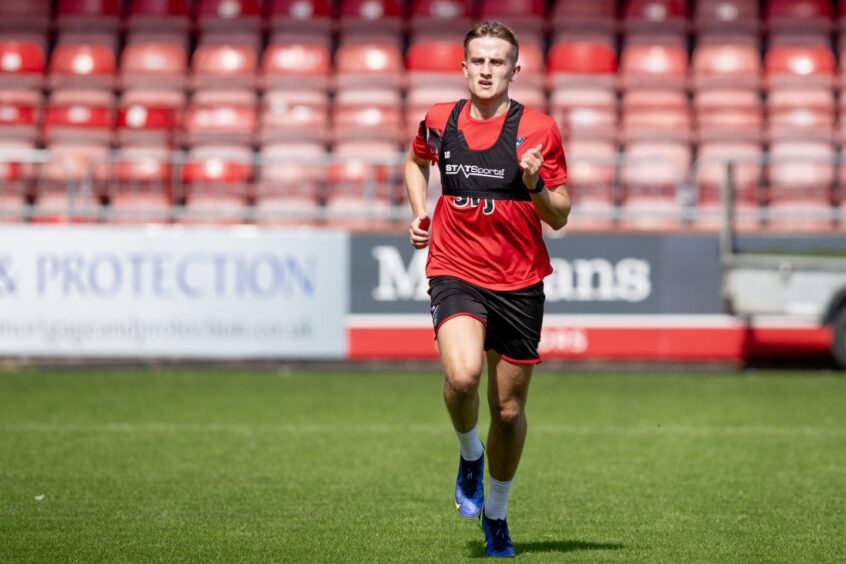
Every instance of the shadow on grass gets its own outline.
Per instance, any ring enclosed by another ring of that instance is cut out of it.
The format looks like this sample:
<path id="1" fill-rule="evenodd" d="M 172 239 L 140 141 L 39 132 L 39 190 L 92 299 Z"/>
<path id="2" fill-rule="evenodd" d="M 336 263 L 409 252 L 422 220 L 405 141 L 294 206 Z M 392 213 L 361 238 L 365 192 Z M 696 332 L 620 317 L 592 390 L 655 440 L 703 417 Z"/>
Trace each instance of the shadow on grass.
<path id="1" fill-rule="evenodd" d="M 565 553 L 577 551 L 594 550 L 616 550 L 624 548 L 624 545 L 620 543 L 600 543 L 576 540 L 550 540 L 548 541 L 539 541 L 519 542 L 514 544 L 518 555 L 532 553 Z M 484 557 L 484 541 L 477 541 L 475 542 L 468 542 L 467 546 L 470 552 L 469 557 L 476 558 Z"/>

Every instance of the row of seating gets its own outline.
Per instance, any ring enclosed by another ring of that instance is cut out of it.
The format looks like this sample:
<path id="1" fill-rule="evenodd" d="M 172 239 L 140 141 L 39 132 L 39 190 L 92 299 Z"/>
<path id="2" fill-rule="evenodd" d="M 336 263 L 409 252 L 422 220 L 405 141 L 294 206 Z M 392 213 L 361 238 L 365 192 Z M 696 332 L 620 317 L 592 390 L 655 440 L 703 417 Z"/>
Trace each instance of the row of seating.
<path id="1" fill-rule="evenodd" d="M 614 0 L 463 0 L 341 0 L 334 2 L 327 0 L 211 0 L 129 0 L 123 10 L 120 0 L 58 0 L 54 18 L 60 29 L 98 27 L 104 29 L 117 28 L 124 20 L 131 29 L 156 27 L 185 28 L 194 23 L 202 29 L 234 28 L 255 29 L 265 23 L 277 28 L 330 29 L 335 21 L 343 28 L 380 26 L 385 29 L 399 29 L 407 19 L 412 28 L 467 28 L 472 19 L 502 19 L 523 30 L 542 29 L 549 23 L 554 28 L 579 28 L 584 26 L 613 27 L 619 19 L 626 29 L 649 27 L 684 28 L 689 19 L 699 28 L 735 26 L 756 29 L 763 14 L 763 23 L 770 29 L 805 27 L 824 29 L 830 28 L 836 16 L 846 14 L 846 2 L 840 0 L 837 11 L 830 0 L 767 0 L 761 15 L 758 0 L 699 0 L 689 7 L 687 0 L 625 0 L 619 3 Z M 0 6 L 0 20 L 10 26 L 44 30 L 49 25 L 52 0 L 4 0 Z"/>

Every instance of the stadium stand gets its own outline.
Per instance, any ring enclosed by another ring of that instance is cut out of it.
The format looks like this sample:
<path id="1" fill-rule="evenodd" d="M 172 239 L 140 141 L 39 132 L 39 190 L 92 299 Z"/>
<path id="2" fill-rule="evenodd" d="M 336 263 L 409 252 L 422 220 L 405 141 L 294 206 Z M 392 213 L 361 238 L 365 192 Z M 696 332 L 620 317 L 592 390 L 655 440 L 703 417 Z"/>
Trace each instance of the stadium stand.
<path id="1" fill-rule="evenodd" d="M 396 167 L 430 105 L 463 97 L 461 33 L 477 18 L 498 17 L 514 25 L 521 40 L 521 73 L 512 86 L 513 98 L 554 116 L 568 148 L 575 228 L 714 229 L 718 221 L 718 190 L 731 160 L 737 216 L 742 229 L 846 229 L 841 160 L 846 110 L 840 91 L 846 71 L 841 37 L 846 3 L 821 0 L 594 0 L 415 0 L 406 4 L 396 0 L 6 0 L 0 3 L 0 200 L 2 221 L 82 220 L 80 202 L 104 221 L 200 221 L 202 212 L 217 207 L 220 222 L 255 221 L 264 224 L 323 221 L 339 222 L 364 228 L 389 225 L 399 212 L 404 190 Z"/>

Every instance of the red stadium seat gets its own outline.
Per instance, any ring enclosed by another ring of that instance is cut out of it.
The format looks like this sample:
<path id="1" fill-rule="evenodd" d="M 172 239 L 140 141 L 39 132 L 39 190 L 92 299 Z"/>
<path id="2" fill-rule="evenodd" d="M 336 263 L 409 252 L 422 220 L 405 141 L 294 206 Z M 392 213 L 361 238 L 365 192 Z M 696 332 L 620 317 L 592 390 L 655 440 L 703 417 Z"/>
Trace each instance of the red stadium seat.
<path id="1" fill-rule="evenodd" d="M 223 38 L 207 37 L 195 50 L 192 59 L 193 85 L 195 89 L 212 88 L 255 88 L 257 77 L 258 60 L 257 47 L 254 36 L 234 36 Z"/>
<path id="2" fill-rule="evenodd" d="M 529 86 L 538 88 L 542 88 L 545 83 L 545 66 L 544 55 L 542 47 L 539 43 L 529 42 L 521 42 L 519 52 L 518 63 L 521 68 L 520 73 L 511 87 L 518 87 Z"/>
<path id="3" fill-rule="evenodd" d="M 253 171 L 253 156 L 249 148 L 237 145 L 199 147 L 191 151 L 183 167 L 182 179 L 185 190 L 185 209 L 179 218 L 181 222 L 188 223 L 232 224 L 245 222 L 248 215 L 247 198 L 250 194 Z"/>
<path id="4" fill-rule="evenodd" d="M 752 141 L 723 140 L 703 143 L 699 146 L 696 172 L 697 200 L 694 222 L 696 228 L 706 230 L 717 230 L 723 224 L 723 205 L 721 197 L 721 187 L 726 182 L 731 162 L 731 174 L 734 223 L 735 228 L 742 230 L 753 230 L 759 227 L 761 211 L 757 194 L 764 156 L 760 143 Z"/>
<path id="5" fill-rule="evenodd" d="M 325 166 L 323 162 L 327 156 L 325 147 L 320 143 L 294 141 L 265 145 L 261 151 L 261 173 L 256 185 L 255 219 L 258 224 L 267 225 L 290 224 L 309 224 L 320 217 L 320 200 L 322 186 L 325 182 Z"/>
<path id="6" fill-rule="evenodd" d="M 544 0 L 480 0 L 478 8 L 481 20 L 497 20 L 502 21 L 514 29 L 518 36 L 541 32 L 546 17 Z"/>
<path id="7" fill-rule="evenodd" d="M 39 114 L 39 107 L 30 104 L 14 103 L 6 103 L 0 102 L 0 137 L 4 140 L 14 140 L 34 142 L 38 136 Z"/>
<path id="8" fill-rule="evenodd" d="M 696 9 L 694 20 L 694 25 L 698 32 L 744 32 L 751 33 L 756 32 L 760 26 L 758 0 L 699 0 L 695 3 Z"/>
<path id="9" fill-rule="evenodd" d="M 686 2 L 682 0 L 625 0 L 623 11 L 623 23 L 628 31 L 638 31 L 646 29 L 652 31 L 680 31 L 685 28 L 687 15 Z"/>
<path id="10" fill-rule="evenodd" d="M 116 58 L 114 45 L 105 40 L 93 37 L 89 40 L 69 37 L 61 40 L 53 51 L 50 62 L 50 83 L 53 88 L 73 86 L 74 87 L 112 88 L 115 81 Z"/>
<path id="11" fill-rule="evenodd" d="M 257 32 L 261 24 L 261 0 L 198 0 L 196 10 L 198 27 L 203 31 L 223 31 L 227 32 L 240 31 Z"/>
<path id="12" fill-rule="evenodd" d="M 678 227 L 681 217 L 681 210 L 677 188 L 687 179 L 690 162 L 690 147 L 685 143 L 657 140 L 629 142 L 624 148 L 625 159 L 622 171 L 622 177 L 625 191 L 623 205 L 623 227 L 639 229 L 673 229 Z"/>
<path id="13" fill-rule="evenodd" d="M 360 87 L 366 86 L 399 88 L 404 78 L 404 65 L 399 43 L 390 38 L 381 38 L 366 36 L 348 40 L 341 43 L 335 53 L 336 84 L 337 88 Z"/>
<path id="14" fill-rule="evenodd" d="M 192 145 L 200 143 L 206 144 L 211 143 L 252 143 L 257 129 L 257 119 L 255 103 L 234 103 L 199 101 L 195 99 L 186 110 L 185 129 L 188 143 Z"/>
<path id="15" fill-rule="evenodd" d="M 112 108 L 104 106 L 93 106 L 78 104 L 56 104 L 52 102 L 46 108 L 43 125 L 44 137 L 47 142 L 64 141 L 78 141 L 108 144 L 111 140 L 114 118 Z"/>
<path id="16" fill-rule="evenodd" d="M 0 4 L 0 30 L 16 32 L 46 32 L 50 24 L 51 0 L 3 0 Z"/>
<path id="17" fill-rule="evenodd" d="M 700 36 L 700 40 L 693 52 L 692 60 L 693 84 L 695 88 L 756 88 L 760 86 L 762 65 L 760 52 L 755 37 L 713 35 L 711 36 Z"/>
<path id="18" fill-rule="evenodd" d="M 779 230 L 830 231 L 833 226 L 834 215 L 832 187 L 834 176 L 834 167 L 835 149 L 831 143 L 801 139 L 794 141 L 778 141 L 771 144 L 770 151 L 768 213 L 768 227 Z"/>
<path id="19" fill-rule="evenodd" d="M 352 229 L 363 229 L 370 230 L 387 228 L 390 223 L 389 219 L 394 203 L 398 198 L 402 183 L 398 168 L 379 164 L 397 153 L 398 147 L 396 143 L 384 141 L 355 141 L 336 144 L 333 154 L 340 161 L 337 165 L 329 168 L 328 191 L 326 202 L 326 213 L 331 224 Z"/>
<path id="20" fill-rule="evenodd" d="M 509 94 L 512 99 L 516 100 L 526 107 L 544 113 L 548 113 L 548 107 L 547 98 L 542 85 L 528 83 L 524 81 L 515 81 L 509 89 Z"/>
<path id="21" fill-rule="evenodd" d="M 7 39 L 0 37 L 0 83 L 3 87 L 26 88 L 41 88 L 45 66 L 45 49 L 42 41 L 34 37 L 28 38 L 22 38 Z"/>
<path id="22" fill-rule="evenodd" d="M 617 69 L 617 60 L 612 41 L 604 36 L 563 36 L 559 37 L 549 50 L 547 61 L 548 71 L 553 88 L 577 85 L 606 86 L 610 87 L 614 85 Z"/>
<path id="23" fill-rule="evenodd" d="M 606 140 L 572 139 L 567 143 L 568 171 L 568 183 L 569 193 L 573 202 L 573 210 L 567 229 L 582 230 L 604 230 L 612 228 L 618 211 L 614 192 L 617 151 L 615 144 Z"/>
<path id="24" fill-rule="evenodd" d="M 117 112 L 117 142 L 122 145 L 142 144 L 146 145 L 151 143 L 168 147 L 174 144 L 179 125 L 177 112 L 171 108 L 136 104 L 119 108 Z"/>
<path id="25" fill-rule="evenodd" d="M 768 137 L 772 140 L 805 139 L 816 139 L 832 142 L 834 137 L 835 107 L 835 101 L 833 91 L 827 89 L 798 89 L 794 90 L 778 89 L 771 90 L 767 99 L 768 116 Z"/>
<path id="26" fill-rule="evenodd" d="M 831 2 L 827 0 L 768 0 L 765 15 L 767 24 L 771 31 L 781 31 L 785 30 L 798 31 L 829 31 L 832 27 L 832 9 Z"/>
<path id="27" fill-rule="evenodd" d="M 266 5 L 267 15 L 271 25 L 274 30 L 300 33 L 307 32 L 327 34 L 332 30 L 331 4 L 329 0 L 269 0 Z"/>
<path id="28" fill-rule="evenodd" d="M 336 141 L 365 140 L 397 142 L 404 139 L 401 108 L 401 98 L 399 92 L 392 90 L 349 90 L 340 92 L 335 100 L 333 137 Z"/>
<path id="29" fill-rule="evenodd" d="M 632 90 L 624 93 L 622 105 L 621 136 L 625 142 L 650 139 L 688 141 L 691 136 L 691 116 L 687 101 L 686 93 L 679 91 L 647 90 Z"/>
<path id="30" fill-rule="evenodd" d="M 188 59 L 184 38 L 168 35 L 144 35 L 136 34 L 130 36 L 121 56 L 121 83 L 124 88 L 142 87 L 177 88 L 181 89 L 185 87 Z"/>
<path id="31" fill-rule="evenodd" d="M 418 132 L 421 122 L 432 105 L 436 103 L 454 102 L 468 96 L 466 86 L 459 81 L 452 85 L 437 85 L 429 87 L 422 86 L 410 89 L 407 94 L 405 120 L 406 124 L 406 139 L 410 141 Z"/>
<path id="32" fill-rule="evenodd" d="M 339 23 L 343 31 L 388 32 L 399 32 L 402 24 L 402 7 L 399 0 L 341 0 L 339 10 Z"/>
<path id="33" fill-rule="evenodd" d="M 694 98 L 694 106 L 698 136 L 701 140 L 710 141 L 722 140 L 753 141 L 760 143 L 762 138 L 763 122 L 763 111 L 760 94 L 756 91 L 748 89 L 736 90 L 708 90 L 697 92 Z"/>
<path id="34" fill-rule="evenodd" d="M 616 138 L 617 118 L 617 102 L 616 95 L 612 90 L 604 88 L 576 87 L 572 88 L 560 89 L 553 92 L 550 100 L 552 116 L 559 125 L 562 135 L 566 139 L 580 140 L 585 139 L 597 139 L 612 140 Z"/>
<path id="35" fill-rule="evenodd" d="M 411 44 L 406 54 L 407 75 L 409 86 L 413 88 L 421 87 L 425 88 L 445 85 L 449 86 L 467 84 L 461 73 L 461 65 L 464 58 L 462 41 L 450 39 L 425 38 L 417 38 Z"/>
<path id="36" fill-rule="evenodd" d="M 328 137 L 329 127 L 329 99 L 328 94 L 322 91 L 300 90 L 301 91 L 275 90 L 266 92 L 263 101 L 262 110 L 260 114 L 261 124 L 261 130 L 260 137 L 263 143 L 281 140 L 325 141 Z"/>
<path id="37" fill-rule="evenodd" d="M 812 85 L 816 86 L 831 87 L 835 81 L 835 72 L 836 64 L 831 49 L 824 45 L 815 46 L 811 45 L 776 45 L 770 47 L 765 56 L 765 65 L 768 87 L 795 86 L 804 87 Z"/>
<path id="38" fill-rule="evenodd" d="M 153 31 L 180 31 L 185 32 L 189 26 L 189 0 L 130 0 L 127 16 L 128 27 L 134 31 L 148 30 Z"/>
<path id="39" fill-rule="evenodd" d="M 44 168 L 41 180 L 38 184 L 31 220 L 36 223 L 55 223 L 70 220 L 75 222 L 94 221 L 98 214 L 98 206 L 94 200 L 78 190 L 79 183 L 85 178 L 90 178 L 94 170 L 108 160 L 109 147 L 106 143 L 89 142 L 83 137 L 70 137 L 66 140 L 50 142 L 47 147 L 50 159 Z"/>
<path id="40" fill-rule="evenodd" d="M 262 56 L 262 77 L 265 88 L 284 87 L 294 87 L 299 88 L 308 87 L 326 89 L 328 85 L 330 75 L 331 61 L 328 41 L 299 38 L 291 40 L 283 40 L 278 37 L 273 39 Z"/>
<path id="41" fill-rule="evenodd" d="M 59 0 L 56 21 L 61 30 L 70 30 L 87 31 L 94 29 L 109 31 L 116 31 L 118 27 L 121 7 L 119 0 Z"/>
<path id="42" fill-rule="evenodd" d="M 138 147 L 123 148 L 110 164 L 109 172 L 108 193 L 109 206 L 105 217 L 109 223 L 124 224 L 151 223 L 166 223 L 170 222 L 171 208 L 170 185 L 172 178 L 172 166 L 168 149 L 160 146 L 144 146 Z"/>
<path id="43" fill-rule="evenodd" d="M 412 0 L 410 25 L 414 33 L 431 33 L 447 35 L 454 33 L 459 34 L 465 32 L 472 26 L 471 17 L 472 9 L 470 0 Z"/>
<path id="44" fill-rule="evenodd" d="M 623 88 L 642 87 L 685 88 L 687 81 L 687 51 L 679 38 L 644 35 L 646 36 L 631 36 L 621 53 L 620 77 Z"/>
<path id="45" fill-rule="evenodd" d="M 595 0 L 588 2 L 581 0 L 558 0 L 553 5 L 551 17 L 553 27 L 556 32 L 567 31 L 583 31 L 587 29 L 593 29 L 605 32 L 612 32 L 615 27 L 616 0 Z"/>
<path id="46" fill-rule="evenodd" d="M 186 106 L 186 96 L 184 91 L 178 90 L 133 89 L 131 90 L 125 90 L 121 98 L 121 106 L 129 106 L 134 104 L 138 104 L 147 106 L 164 107 L 180 111 Z"/>

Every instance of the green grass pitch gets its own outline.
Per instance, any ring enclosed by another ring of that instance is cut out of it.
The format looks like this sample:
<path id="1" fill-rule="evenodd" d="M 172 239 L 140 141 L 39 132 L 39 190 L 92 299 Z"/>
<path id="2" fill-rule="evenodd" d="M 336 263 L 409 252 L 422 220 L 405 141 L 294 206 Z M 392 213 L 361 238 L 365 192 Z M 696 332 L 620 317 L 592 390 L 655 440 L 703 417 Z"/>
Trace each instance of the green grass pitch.
<path id="1" fill-rule="evenodd" d="M 481 530 L 456 516 L 451 498 L 458 452 L 441 399 L 441 380 L 438 374 L 250 373 L 214 371 L 130 372 L 32 372 L 0 374 L 0 562 L 437 562 L 474 561 L 483 555 Z M 521 562 L 846 562 L 846 377 L 825 374 L 705 375 L 558 375 L 541 366 L 534 379 L 528 405 L 530 434 L 509 504 L 509 522 Z"/>

